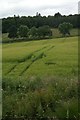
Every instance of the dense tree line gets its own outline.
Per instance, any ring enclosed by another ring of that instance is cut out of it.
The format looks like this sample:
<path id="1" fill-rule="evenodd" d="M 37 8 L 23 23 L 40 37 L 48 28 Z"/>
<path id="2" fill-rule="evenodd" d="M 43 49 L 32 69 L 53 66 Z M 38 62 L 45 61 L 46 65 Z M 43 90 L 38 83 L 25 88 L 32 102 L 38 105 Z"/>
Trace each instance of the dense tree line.
<path id="1" fill-rule="evenodd" d="M 22 25 L 17 29 L 15 25 L 12 25 L 9 30 L 8 33 L 9 33 L 8 36 L 10 38 L 14 38 L 12 39 L 16 38 L 27 39 L 39 39 L 50 38 L 52 35 L 52 31 L 48 25 L 47 27 L 47 25 L 36 28 L 37 27 L 33 27 L 30 29 L 26 26 Z"/>
<path id="2" fill-rule="evenodd" d="M 47 16 L 49 17 L 44 16 L 40 16 L 42 15 L 37 13 L 37 15 L 32 17 L 33 16 L 27 16 L 29 17 L 24 16 L 20 17 L 21 16 L 15 16 L 14 14 L 14 17 L 3 18 L 2 21 L 2 31 L 3 33 L 7 33 L 12 25 L 16 26 L 17 30 L 21 25 L 27 26 L 29 29 L 35 26 L 36 28 L 47 25 L 52 28 L 58 28 L 59 24 L 64 23 L 62 22 L 67 22 L 72 24 L 73 26 L 73 28 L 80 28 L 80 24 L 79 19 L 80 19 L 80 15 L 77 15 L 79 14 L 64 16 L 66 15 L 63 16 L 59 13 L 57 13 L 53 16 Z"/>

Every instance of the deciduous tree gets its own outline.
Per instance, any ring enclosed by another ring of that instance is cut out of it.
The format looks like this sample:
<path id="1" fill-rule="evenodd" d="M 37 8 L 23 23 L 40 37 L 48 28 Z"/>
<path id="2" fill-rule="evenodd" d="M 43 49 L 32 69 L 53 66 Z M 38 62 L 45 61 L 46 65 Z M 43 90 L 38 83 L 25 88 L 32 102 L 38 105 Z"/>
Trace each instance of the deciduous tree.
<path id="1" fill-rule="evenodd" d="M 72 29 L 73 25 L 69 23 L 63 22 L 65 23 L 63 23 L 59 25 L 59 30 L 61 34 L 62 32 L 63 36 L 66 36 L 66 34 L 70 35 L 70 30 Z"/>

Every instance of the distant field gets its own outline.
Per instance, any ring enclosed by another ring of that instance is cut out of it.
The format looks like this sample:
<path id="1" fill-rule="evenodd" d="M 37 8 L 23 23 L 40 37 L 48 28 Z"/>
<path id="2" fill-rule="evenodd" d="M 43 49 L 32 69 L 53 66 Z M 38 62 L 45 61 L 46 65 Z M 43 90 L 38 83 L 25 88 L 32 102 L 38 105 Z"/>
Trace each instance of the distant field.
<path id="1" fill-rule="evenodd" d="M 78 116 L 78 109 L 77 94 L 77 90 L 78 62 L 78 37 L 67 37 L 65 38 L 58 38 L 46 40 L 33 41 L 29 42 L 24 42 L 8 44 L 3 44 L 3 118 L 11 117 L 16 118 L 23 118 L 31 120 L 42 120 L 43 118 L 46 120 L 54 120 L 54 116 L 56 120 L 60 119 L 61 120 L 70 119 L 74 119 L 76 120 Z"/>
<path id="2" fill-rule="evenodd" d="M 61 35 L 59 31 L 57 28 L 54 28 L 53 30 L 52 28 L 53 34 L 54 39 L 56 37 L 62 37 L 62 33 Z M 78 29 L 72 29 L 70 32 L 70 36 L 74 36 L 72 37 L 77 36 L 78 36 L 80 30 Z"/>

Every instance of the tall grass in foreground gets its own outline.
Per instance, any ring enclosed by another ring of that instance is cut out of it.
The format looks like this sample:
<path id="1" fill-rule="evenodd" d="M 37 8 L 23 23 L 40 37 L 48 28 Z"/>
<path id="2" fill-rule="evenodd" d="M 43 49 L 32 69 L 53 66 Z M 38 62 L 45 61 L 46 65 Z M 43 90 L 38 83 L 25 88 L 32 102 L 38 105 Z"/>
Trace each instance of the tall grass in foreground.
<path id="1" fill-rule="evenodd" d="M 5 78 L 7 77 L 3 78 L 3 120 L 17 120 L 15 119 L 22 120 L 77 120 L 78 118 L 78 104 L 77 87 L 78 83 L 77 78 L 73 79 L 65 79 L 50 77 L 46 77 L 42 78 L 38 77 L 32 77 L 26 80 L 21 77 L 18 79 L 17 80 L 13 78 Z"/>

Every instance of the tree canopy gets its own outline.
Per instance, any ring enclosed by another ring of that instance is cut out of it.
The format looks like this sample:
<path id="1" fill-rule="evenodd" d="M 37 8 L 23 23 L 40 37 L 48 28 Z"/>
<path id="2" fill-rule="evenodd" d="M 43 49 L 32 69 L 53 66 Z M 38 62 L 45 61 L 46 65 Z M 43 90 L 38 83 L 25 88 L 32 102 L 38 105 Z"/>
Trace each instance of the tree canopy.
<path id="1" fill-rule="evenodd" d="M 32 27 L 29 31 L 28 34 L 30 38 L 34 38 L 38 35 L 37 32 L 38 31 L 36 27 Z"/>
<path id="2" fill-rule="evenodd" d="M 62 36 L 66 36 L 66 34 L 70 35 L 70 30 L 72 29 L 73 25 L 69 23 L 63 22 L 65 23 L 60 24 L 59 27 L 59 31 L 64 35 Z"/>
<path id="3" fill-rule="evenodd" d="M 38 36 L 42 38 L 48 37 L 52 36 L 52 32 L 49 26 L 42 26 L 44 27 L 39 27 L 38 30 Z"/>
<path id="4" fill-rule="evenodd" d="M 16 38 L 16 37 L 23 38 L 33 39 L 37 39 L 50 38 L 52 35 L 52 31 L 49 26 L 46 26 L 46 25 L 38 28 L 34 27 L 33 27 L 30 29 L 26 26 L 21 25 L 17 31 L 16 27 L 15 30 L 13 26 L 12 25 L 10 29 L 9 36 L 7 37 L 11 37 Z M 18 33 L 18 34 L 17 35 L 17 33 Z"/>
<path id="5" fill-rule="evenodd" d="M 16 26 L 12 25 L 9 30 L 8 32 L 9 32 L 8 36 L 9 38 L 13 38 L 17 37 L 17 30 Z"/>
<path id="6" fill-rule="evenodd" d="M 27 26 L 24 26 L 22 24 L 19 28 L 19 36 L 22 37 L 27 37 L 28 33 L 29 30 Z"/>
<path id="7" fill-rule="evenodd" d="M 2 19 L 2 31 L 3 33 L 7 33 L 11 26 L 11 25 L 15 25 L 18 29 L 21 25 L 28 26 L 29 30 L 30 29 L 35 26 L 36 27 L 38 28 L 39 27 L 47 25 L 52 28 L 58 28 L 59 24 L 63 23 L 64 22 L 68 22 L 69 23 L 70 22 L 73 26 L 73 28 L 80 28 L 80 22 L 78 20 L 80 19 L 80 15 L 77 14 L 73 15 L 69 15 L 67 16 L 61 15 L 59 12 L 57 13 L 53 16 L 48 15 L 50 16 L 41 16 L 41 14 L 40 13 L 36 13 L 36 16 L 32 16 L 34 17 L 30 16 L 26 17 L 27 16 L 20 16 L 22 17 L 18 16 L 17 16 L 5 18 Z"/>

